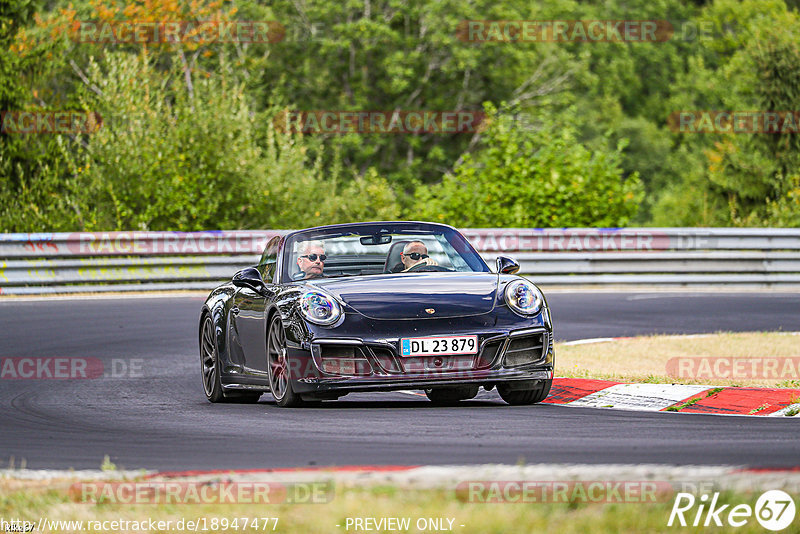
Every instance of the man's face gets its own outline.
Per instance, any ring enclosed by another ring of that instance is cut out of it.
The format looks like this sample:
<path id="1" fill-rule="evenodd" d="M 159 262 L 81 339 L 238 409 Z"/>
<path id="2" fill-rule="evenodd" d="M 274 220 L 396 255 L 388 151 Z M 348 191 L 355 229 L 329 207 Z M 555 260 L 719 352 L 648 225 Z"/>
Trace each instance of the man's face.
<path id="1" fill-rule="evenodd" d="M 401 260 L 406 269 L 410 268 L 419 263 L 424 262 L 425 258 L 423 256 L 427 257 L 427 249 L 423 243 L 409 243 L 404 249 L 401 255 Z M 412 258 L 412 254 L 418 258 L 416 259 Z"/>
<path id="2" fill-rule="evenodd" d="M 297 262 L 298 265 L 301 270 L 306 273 L 305 278 L 314 278 L 322 275 L 324 266 L 324 260 L 320 257 L 325 254 L 324 249 L 318 246 L 312 246 L 307 249 L 298 257 Z"/>

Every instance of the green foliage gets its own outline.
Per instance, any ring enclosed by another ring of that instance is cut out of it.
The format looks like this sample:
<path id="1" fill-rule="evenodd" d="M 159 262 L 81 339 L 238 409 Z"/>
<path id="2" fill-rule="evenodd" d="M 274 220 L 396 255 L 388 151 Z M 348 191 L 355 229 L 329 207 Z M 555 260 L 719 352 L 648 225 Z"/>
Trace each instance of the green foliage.
<path id="1" fill-rule="evenodd" d="M 38 137 L 33 134 L 16 137 L 6 136 L 0 144 L 0 232 L 42 232 L 83 228 L 85 211 L 92 200 L 80 181 L 71 173 L 69 160 L 73 157 L 70 153 L 72 142 L 66 136 Z"/>
<path id="2" fill-rule="evenodd" d="M 29 231 L 42 231 L 77 226 L 81 217 L 80 186 L 70 177 L 67 159 L 71 143 L 67 137 L 9 134 L 2 133 L 0 137 L 0 232 Z M 46 40 L 24 54 L 15 49 L 16 35 L 31 23 L 34 14 L 42 3 L 29 0 L 5 0 L 0 3 L 0 112 L 28 110 L 37 93 L 31 86 L 54 70 L 52 58 L 59 48 L 59 43 Z"/>
<path id="3" fill-rule="evenodd" d="M 254 218 L 252 226 L 266 228 L 297 228 L 362 220 L 385 220 L 397 218 L 399 210 L 393 188 L 372 169 L 368 169 L 364 176 L 350 176 L 342 167 L 338 157 L 334 156 L 332 165 L 325 165 L 321 152 L 312 160 L 309 155 L 308 141 L 301 136 L 294 136 L 276 132 L 271 121 L 263 121 L 266 132 L 266 148 L 263 153 L 263 160 L 269 176 L 266 183 L 271 187 L 263 189 L 263 203 Z"/>
<path id="4" fill-rule="evenodd" d="M 108 120 L 89 141 L 85 165 L 76 171 L 86 174 L 96 202 L 92 227 L 108 229 L 191 230 L 218 228 L 296 227 L 362 218 L 373 218 L 395 213 L 392 189 L 372 171 L 365 176 L 341 183 L 342 167 L 324 168 L 320 157 L 310 162 L 304 138 L 275 132 L 270 115 L 255 116 L 249 106 L 242 85 L 229 78 L 227 65 L 222 59 L 218 76 L 187 76 L 178 60 L 171 71 L 162 72 L 143 56 L 108 54 L 103 66 L 92 60 L 87 72 L 100 94 L 85 91 L 85 108 L 98 111 Z"/>
<path id="5" fill-rule="evenodd" d="M 539 44 L 471 43 L 460 40 L 456 30 L 464 19 L 547 19 L 572 10 L 573 3 L 553 0 L 535 4 L 518 0 L 500 3 L 489 1 L 372 0 L 368 2 L 337 2 L 318 0 L 300 3 L 282 0 L 270 4 L 274 14 L 287 28 L 286 40 L 271 47 L 260 76 L 264 102 L 290 103 L 298 110 L 481 110 L 483 102 L 519 101 L 526 106 L 537 106 L 542 96 L 562 92 L 575 61 L 565 48 Z M 435 184 L 469 146 L 471 136 L 462 134 L 431 134 L 417 135 L 339 135 L 324 140 L 327 147 L 335 147 L 345 164 L 354 166 L 360 172 L 371 166 L 402 191 L 411 192 L 415 183 Z M 526 89 L 543 93 L 529 96 L 523 85 L 532 78 L 533 83 Z M 411 196 L 400 195 L 402 205 L 409 209 Z"/>
<path id="6" fill-rule="evenodd" d="M 636 211 L 639 200 L 639 183 L 637 174 L 622 177 L 619 151 L 591 151 L 577 141 L 577 133 L 569 120 L 557 122 L 545 117 L 534 129 L 521 129 L 515 121 L 506 120 L 490 106 L 487 110 L 493 120 L 484 136 L 483 145 L 474 155 L 467 155 L 452 175 L 446 176 L 439 187 L 418 189 L 417 204 L 421 210 L 420 218 L 444 221 L 457 220 L 461 226 L 476 227 L 624 226 Z"/>
<path id="7" fill-rule="evenodd" d="M 254 123 L 240 86 L 222 77 L 192 76 L 186 81 L 179 63 L 165 73 L 157 69 L 146 56 L 109 53 L 102 64 L 92 60 L 86 73 L 99 93 L 85 90 L 84 101 L 86 109 L 97 111 L 104 119 L 103 127 L 91 136 L 85 156 L 85 166 L 78 166 L 77 173 L 86 173 L 96 201 L 94 217 L 88 227 L 109 229 L 196 230 L 220 226 L 236 228 L 246 226 L 253 206 L 252 197 L 259 198 L 265 185 L 261 152 L 255 141 Z"/>
<path id="8" fill-rule="evenodd" d="M 796 133 L 731 134 L 685 134 L 680 141 L 682 147 L 670 156 L 674 162 L 679 156 L 690 163 L 665 189 L 654 212 L 654 223 L 661 225 L 782 225 L 797 226 L 800 221 L 793 213 L 796 202 L 796 170 L 800 161 L 800 136 Z M 800 107 L 800 19 L 796 13 L 787 11 L 782 2 L 719 0 L 705 10 L 701 18 L 713 27 L 718 37 L 710 45 L 723 59 L 717 69 L 709 69 L 703 59 L 695 58 L 681 84 L 687 91 L 671 99 L 675 110 L 797 111 Z"/>
<path id="9" fill-rule="evenodd" d="M 782 227 L 800 227 L 800 175 L 794 174 L 787 179 L 787 184 L 784 184 L 785 193 L 773 201 L 768 201 L 767 208 L 766 221 L 771 225 Z"/>
<path id="10" fill-rule="evenodd" d="M 0 9 L 0 110 L 92 110 L 104 116 L 103 128 L 90 135 L 0 135 L 0 231 L 108 230 L 115 229 L 189 230 L 220 228 L 284 228 L 365 219 L 434 219 L 460 226 L 776 225 L 800 227 L 800 135 L 696 134 L 670 131 L 666 119 L 681 110 L 800 110 L 800 21 L 796 3 L 782 0 L 599 0 L 489 1 L 371 0 L 367 2 L 303 1 L 199 0 L 191 6 L 166 0 L 129 4 L 113 0 L 3 0 Z M 275 43 L 213 43 L 151 46 L 79 43 L 64 31 L 73 20 L 213 18 L 278 21 L 286 28 L 285 40 Z M 495 119 L 485 132 L 462 134 L 383 135 L 379 134 L 297 135 L 277 132 L 271 119 L 280 110 L 481 110 L 486 102 Z M 676 32 L 666 42 L 524 43 L 462 41 L 457 28 L 464 20 L 668 20 Z M 505 120 L 513 112 L 535 117 L 528 130 Z"/>

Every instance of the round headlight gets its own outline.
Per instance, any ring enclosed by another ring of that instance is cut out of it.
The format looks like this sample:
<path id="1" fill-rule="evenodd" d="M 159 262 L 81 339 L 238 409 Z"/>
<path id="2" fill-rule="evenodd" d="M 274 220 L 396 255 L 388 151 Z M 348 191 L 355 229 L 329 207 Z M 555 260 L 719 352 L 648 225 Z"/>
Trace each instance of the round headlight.
<path id="1" fill-rule="evenodd" d="M 336 322 L 341 316 L 341 307 L 337 301 L 332 297 L 318 290 L 308 290 L 300 297 L 300 310 L 303 316 L 310 322 L 321 325 L 330 325 Z"/>
<path id="2" fill-rule="evenodd" d="M 507 284 L 505 291 L 505 299 L 510 308 L 519 315 L 526 316 L 537 315 L 542 308 L 544 302 L 543 295 L 535 285 L 525 280 L 515 280 Z"/>

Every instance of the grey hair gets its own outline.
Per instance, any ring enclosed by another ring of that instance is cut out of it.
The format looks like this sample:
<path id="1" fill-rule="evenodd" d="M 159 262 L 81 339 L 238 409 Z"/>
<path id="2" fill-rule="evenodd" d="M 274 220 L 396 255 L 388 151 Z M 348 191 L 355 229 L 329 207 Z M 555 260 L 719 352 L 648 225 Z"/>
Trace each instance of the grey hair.
<path id="1" fill-rule="evenodd" d="M 306 252 L 313 247 L 325 249 L 325 245 L 323 241 L 317 240 L 308 240 L 310 241 L 305 241 L 298 243 L 298 247 L 297 249 L 298 253 L 302 254 Z"/>

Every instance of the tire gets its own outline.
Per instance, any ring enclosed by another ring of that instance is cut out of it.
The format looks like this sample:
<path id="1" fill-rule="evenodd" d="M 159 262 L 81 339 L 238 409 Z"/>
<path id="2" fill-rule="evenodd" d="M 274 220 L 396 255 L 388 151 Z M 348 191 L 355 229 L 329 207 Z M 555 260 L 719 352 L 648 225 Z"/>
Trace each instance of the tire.
<path id="1" fill-rule="evenodd" d="M 213 403 L 222 402 L 224 397 L 220 380 L 218 351 L 215 341 L 215 334 L 212 320 L 210 315 L 205 315 L 200 333 L 200 345 L 201 373 L 204 392 L 208 401 Z"/>
<path id="2" fill-rule="evenodd" d="M 441 406 L 450 406 L 457 405 L 460 401 L 474 398 L 478 394 L 479 386 L 463 386 L 465 387 L 425 389 L 425 393 L 428 398 L 433 404 Z"/>
<path id="3" fill-rule="evenodd" d="M 226 402 L 235 403 L 256 403 L 261 396 L 261 392 L 238 392 L 226 395 L 221 383 L 219 357 L 216 342 L 216 336 L 211 315 L 206 315 L 204 319 L 200 334 L 201 375 L 205 394 L 208 401 L 214 403 Z"/>
<path id="4" fill-rule="evenodd" d="M 268 373 L 271 392 L 279 407 L 294 407 L 304 404 L 302 398 L 293 391 L 291 383 L 287 361 L 285 332 L 280 315 L 275 314 L 271 320 L 267 336 L 267 353 Z"/>
<path id="5" fill-rule="evenodd" d="M 542 385 L 534 389 L 520 390 L 511 390 L 506 384 L 498 384 L 497 390 L 502 399 L 510 405 L 528 405 L 538 403 L 544 400 L 549 394 L 552 384 L 552 379 L 542 380 Z"/>

